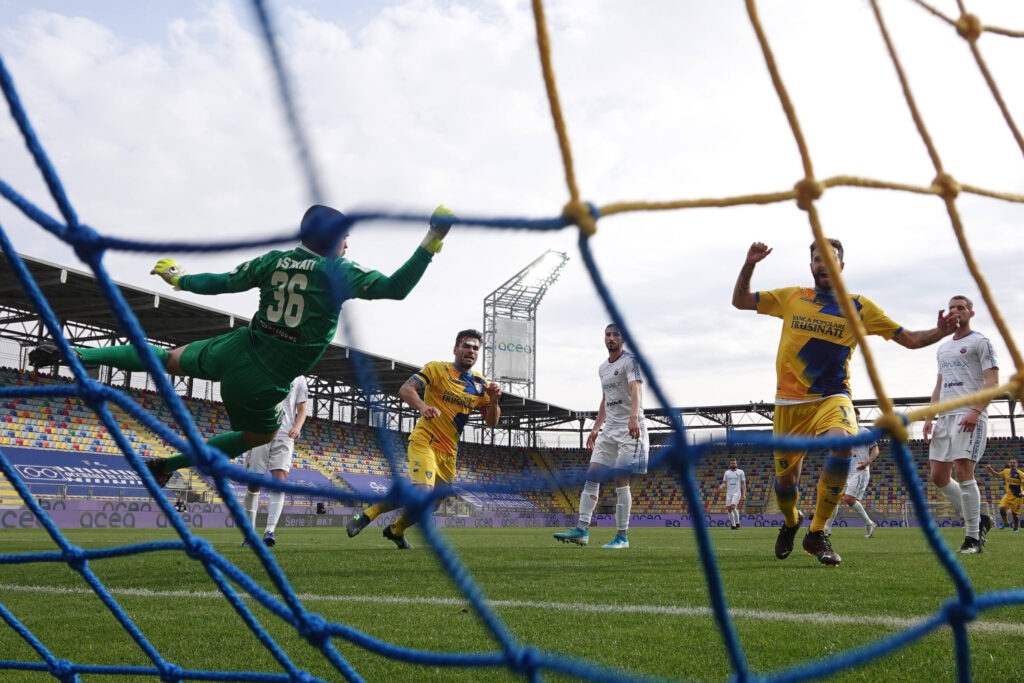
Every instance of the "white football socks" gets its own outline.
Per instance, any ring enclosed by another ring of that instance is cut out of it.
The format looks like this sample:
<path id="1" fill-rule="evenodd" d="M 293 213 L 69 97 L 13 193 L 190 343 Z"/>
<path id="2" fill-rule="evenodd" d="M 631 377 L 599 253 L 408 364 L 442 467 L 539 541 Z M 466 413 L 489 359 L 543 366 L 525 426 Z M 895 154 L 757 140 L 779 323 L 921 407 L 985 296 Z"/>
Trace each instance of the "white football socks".
<path id="1" fill-rule="evenodd" d="M 285 491 L 271 491 L 269 495 L 270 500 L 268 508 L 268 517 L 265 531 L 272 533 L 275 529 L 282 512 L 285 498 Z"/>
<path id="2" fill-rule="evenodd" d="M 963 501 L 961 487 L 956 481 L 950 480 L 946 486 L 938 487 L 947 500 L 953 505 L 954 509 L 958 516 L 964 517 Z"/>
<path id="3" fill-rule="evenodd" d="M 597 505 L 599 495 L 600 487 L 599 483 L 595 482 L 587 481 L 584 486 L 581 495 L 579 507 L 579 521 L 578 526 L 582 529 L 588 529 L 589 527 L 593 512 Z"/>
<path id="4" fill-rule="evenodd" d="M 244 500 L 244 508 L 250 520 L 251 525 L 255 529 L 256 525 L 256 521 L 259 503 L 260 492 L 255 493 L 247 491 Z"/>
<path id="5" fill-rule="evenodd" d="M 959 483 L 959 486 L 962 492 L 963 514 L 965 522 L 965 535 L 979 540 L 980 510 L 980 494 L 976 479 L 971 480 Z"/>
<path id="6" fill-rule="evenodd" d="M 627 535 L 629 523 L 631 506 L 631 491 L 629 485 L 615 488 L 617 501 L 615 515 L 616 524 L 619 535 L 623 536 Z"/>
<path id="7" fill-rule="evenodd" d="M 859 500 L 854 503 L 853 508 L 862 518 L 866 525 L 872 524 L 872 520 Z"/>

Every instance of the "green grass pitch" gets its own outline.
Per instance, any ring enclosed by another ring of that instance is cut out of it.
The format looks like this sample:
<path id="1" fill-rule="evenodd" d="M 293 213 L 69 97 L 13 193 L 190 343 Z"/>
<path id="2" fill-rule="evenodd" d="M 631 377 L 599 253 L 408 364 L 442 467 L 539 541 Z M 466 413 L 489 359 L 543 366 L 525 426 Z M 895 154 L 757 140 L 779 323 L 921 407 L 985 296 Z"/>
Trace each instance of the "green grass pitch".
<path id="1" fill-rule="evenodd" d="M 522 643 L 595 661 L 633 674 L 701 681 L 727 681 L 731 673 L 716 626 L 708 612 L 709 603 L 692 530 L 636 528 L 630 532 L 631 549 L 612 552 L 599 547 L 614 534 L 609 528 L 593 529 L 591 546 L 583 548 L 556 543 L 549 528 L 442 530 L 506 624 Z M 864 539 L 862 529 L 836 528 L 832 540 L 844 559 L 841 568 L 825 568 L 798 549 L 784 562 L 773 558 L 774 529 L 710 530 L 735 626 L 752 670 L 766 673 L 865 644 L 904 627 L 908 620 L 929 615 L 954 596 L 954 588 L 917 530 L 879 528 L 873 539 Z M 417 529 L 408 532 L 414 551 L 399 551 L 372 526 L 352 540 L 341 529 L 279 530 L 275 556 L 309 609 L 395 644 L 429 650 L 493 652 L 497 646 L 479 619 L 466 606 Z M 168 660 L 189 669 L 282 671 L 219 594 L 200 564 L 177 552 L 158 552 L 89 563 L 154 645 Z M 0 573 L 0 600 L 57 655 L 77 663 L 150 665 L 78 575 L 61 563 L 4 564 Z M 977 681 L 1020 680 L 1019 644 L 1024 641 L 1024 605 L 985 612 L 969 629 L 973 677 Z M 842 681 L 941 681 L 955 678 L 951 631 L 945 627 L 906 649 L 831 679 Z M 392 662 L 336 638 L 335 644 L 367 681 L 523 681 L 504 670 L 439 669 Z M 992 530 L 985 554 L 959 558 L 979 593 L 1023 586 L 1024 533 Z M 298 665 L 332 682 L 342 677 L 289 628 L 252 600 L 256 615 Z M 270 581 L 235 530 L 199 531 L 217 550 L 269 589 Z M 68 540 L 87 549 L 174 538 L 168 530 L 67 531 Z M 3 530 L 0 539 L 5 554 L 52 551 L 56 546 L 40 531 Z M 38 657 L 7 625 L 0 624 L 0 659 L 38 662 Z M 2 682 L 54 681 L 47 673 L 0 671 Z M 959 545 L 963 531 L 952 529 L 941 532 L 952 548 Z M 82 676 L 89 683 L 116 680 L 106 676 Z M 566 681 L 564 676 L 545 674 L 545 680 Z"/>

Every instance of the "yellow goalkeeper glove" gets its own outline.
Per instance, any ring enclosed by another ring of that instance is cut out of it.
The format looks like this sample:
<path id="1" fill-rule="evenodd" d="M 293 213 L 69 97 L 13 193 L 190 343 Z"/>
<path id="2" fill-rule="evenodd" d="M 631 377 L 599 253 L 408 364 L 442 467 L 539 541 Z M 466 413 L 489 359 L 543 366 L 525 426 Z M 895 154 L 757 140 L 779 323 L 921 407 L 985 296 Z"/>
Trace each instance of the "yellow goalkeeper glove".
<path id="1" fill-rule="evenodd" d="M 430 226 L 426 235 L 421 243 L 423 247 L 435 254 L 439 252 L 443 246 L 442 241 L 445 237 L 452 226 L 452 222 L 456 217 L 454 213 L 442 204 L 435 209 L 430 219 Z"/>
<path id="2" fill-rule="evenodd" d="M 176 290 L 180 290 L 178 283 L 180 277 L 185 274 L 185 269 L 172 259 L 168 258 L 163 258 L 158 261 L 151 271 L 151 274 L 157 275 L 170 285 Z"/>

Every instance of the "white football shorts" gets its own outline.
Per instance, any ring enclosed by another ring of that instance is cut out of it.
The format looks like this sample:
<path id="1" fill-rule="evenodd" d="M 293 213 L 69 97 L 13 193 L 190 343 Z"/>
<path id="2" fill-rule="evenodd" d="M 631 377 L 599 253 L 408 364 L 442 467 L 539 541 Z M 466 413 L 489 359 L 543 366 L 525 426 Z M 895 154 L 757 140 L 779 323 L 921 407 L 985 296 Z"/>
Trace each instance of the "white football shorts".
<path id="1" fill-rule="evenodd" d="M 282 470 L 286 472 L 290 471 L 294 449 L 294 441 L 290 439 L 281 439 L 275 438 L 270 443 L 259 446 L 250 450 L 246 463 L 246 470 L 253 473 L 264 474 L 271 470 Z"/>
<path id="2" fill-rule="evenodd" d="M 870 467 L 858 471 L 852 461 L 844 493 L 844 495 L 850 496 L 860 501 L 864 499 L 870 480 Z"/>
<path id="3" fill-rule="evenodd" d="M 963 459 L 979 462 L 985 450 L 987 437 L 987 419 L 979 420 L 973 432 L 963 432 L 959 426 L 959 422 L 963 419 L 964 413 L 942 414 L 934 421 L 929 452 L 929 459 L 940 462 L 952 462 Z"/>
<path id="4" fill-rule="evenodd" d="M 611 427 L 605 426 L 596 440 L 590 462 L 600 464 L 610 468 L 639 474 L 646 473 L 649 451 L 649 439 L 646 426 L 641 424 L 641 435 L 639 439 L 635 439 L 629 436 L 628 425 Z"/>
<path id="5" fill-rule="evenodd" d="M 726 494 L 726 507 L 731 506 L 738 505 L 741 495 L 741 490 L 729 490 L 727 487 Z"/>

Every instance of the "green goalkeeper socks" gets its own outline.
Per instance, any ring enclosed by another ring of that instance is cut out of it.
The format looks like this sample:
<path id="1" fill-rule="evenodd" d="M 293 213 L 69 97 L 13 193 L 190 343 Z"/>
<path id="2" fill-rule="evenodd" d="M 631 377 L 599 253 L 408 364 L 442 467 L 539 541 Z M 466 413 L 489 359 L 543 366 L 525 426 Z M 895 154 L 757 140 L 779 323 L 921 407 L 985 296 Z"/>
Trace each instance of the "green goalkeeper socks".
<path id="1" fill-rule="evenodd" d="M 129 371 L 145 371 L 146 368 L 136 348 L 131 345 L 96 348 L 76 348 L 75 350 L 85 365 L 105 365 Z M 154 352 L 161 364 L 166 366 L 170 354 L 166 349 L 150 345 L 150 349 Z"/>
<path id="2" fill-rule="evenodd" d="M 243 437 L 243 433 L 238 431 L 216 435 L 207 440 L 207 444 L 220 450 L 232 459 L 248 451 L 250 447 Z M 164 463 L 164 471 L 169 472 L 191 466 L 193 462 L 189 456 L 179 453 L 166 459 Z"/>

